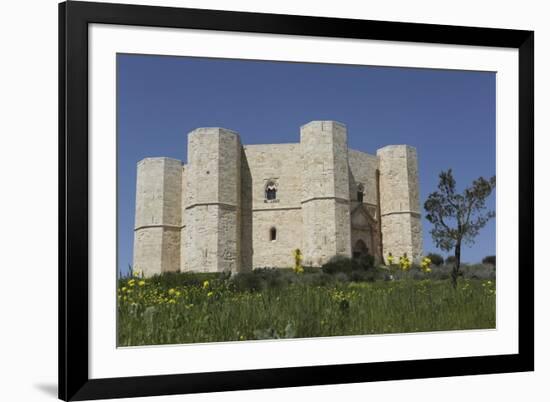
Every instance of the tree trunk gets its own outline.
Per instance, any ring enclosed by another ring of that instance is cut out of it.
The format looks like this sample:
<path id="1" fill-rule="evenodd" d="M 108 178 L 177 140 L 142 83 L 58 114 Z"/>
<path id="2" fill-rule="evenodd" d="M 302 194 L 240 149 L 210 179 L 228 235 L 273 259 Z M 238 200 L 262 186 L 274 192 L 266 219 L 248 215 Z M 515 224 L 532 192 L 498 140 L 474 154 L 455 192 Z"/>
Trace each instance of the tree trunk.
<path id="1" fill-rule="evenodd" d="M 462 242 L 458 241 L 455 246 L 455 260 L 451 276 L 452 285 L 455 290 L 457 286 L 457 280 L 459 272 L 460 265 L 461 249 L 461 243 Z"/>

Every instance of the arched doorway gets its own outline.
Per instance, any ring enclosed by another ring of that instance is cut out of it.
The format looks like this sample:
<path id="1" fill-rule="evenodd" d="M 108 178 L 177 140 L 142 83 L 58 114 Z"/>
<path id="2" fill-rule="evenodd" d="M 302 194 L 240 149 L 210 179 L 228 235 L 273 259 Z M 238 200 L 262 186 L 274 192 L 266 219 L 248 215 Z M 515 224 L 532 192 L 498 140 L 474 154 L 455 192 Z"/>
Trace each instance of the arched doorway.
<path id="1" fill-rule="evenodd" d="M 360 239 L 354 244 L 352 254 L 354 259 L 358 259 L 368 255 L 368 251 L 369 251 L 367 246 L 363 240 Z"/>

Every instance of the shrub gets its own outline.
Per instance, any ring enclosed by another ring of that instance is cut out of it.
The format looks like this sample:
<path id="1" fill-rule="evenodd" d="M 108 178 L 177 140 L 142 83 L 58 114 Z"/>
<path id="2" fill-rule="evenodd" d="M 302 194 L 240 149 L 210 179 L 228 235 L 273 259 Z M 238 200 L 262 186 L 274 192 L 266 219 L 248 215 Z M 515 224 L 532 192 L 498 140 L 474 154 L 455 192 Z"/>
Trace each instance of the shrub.
<path id="1" fill-rule="evenodd" d="M 259 291 L 265 288 L 265 282 L 261 276 L 256 274 L 253 270 L 252 272 L 244 272 L 238 273 L 232 276 L 230 280 L 230 285 L 232 289 L 239 292 L 243 292 L 252 291 L 252 292 Z"/>
<path id="2" fill-rule="evenodd" d="M 496 274 L 494 266 L 487 264 L 473 264 L 471 265 L 467 265 L 462 267 L 462 273 L 464 278 L 469 279 L 494 280 L 496 279 Z"/>
<path id="3" fill-rule="evenodd" d="M 483 258 L 482 263 L 485 264 L 489 264 L 494 266 L 495 268 L 496 264 L 496 256 L 492 255 L 491 256 L 487 256 Z"/>
<path id="4" fill-rule="evenodd" d="M 345 273 L 349 273 L 353 270 L 356 263 L 354 260 L 348 257 L 338 255 L 333 257 L 326 263 L 322 267 L 322 271 L 327 274 Z"/>
<path id="5" fill-rule="evenodd" d="M 301 276 L 299 279 L 302 284 L 309 286 L 326 286 L 331 285 L 338 282 L 338 278 L 332 275 L 327 274 L 323 272 L 318 268 L 315 268 L 316 272 L 311 272 Z M 345 276 L 344 280 L 347 280 L 347 276 L 343 275 Z"/>
<path id="6" fill-rule="evenodd" d="M 341 272 L 336 272 L 336 273 L 329 275 L 331 276 L 335 282 L 340 282 L 344 283 L 349 281 L 349 277 L 348 277 L 347 273 Z"/>
<path id="7" fill-rule="evenodd" d="M 322 271 L 327 274 L 331 274 L 342 273 L 349 274 L 355 271 L 366 271 L 370 270 L 374 268 L 375 258 L 371 255 L 365 255 L 358 259 L 354 259 L 347 257 L 338 255 L 333 257 L 326 263 L 322 267 Z"/>
<path id="8" fill-rule="evenodd" d="M 385 276 L 383 272 L 378 272 L 378 270 L 373 268 L 373 269 L 364 270 L 364 269 L 359 270 L 355 270 L 349 273 L 348 276 L 349 280 L 353 282 L 373 282 L 377 280 L 384 280 Z"/>
<path id="9" fill-rule="evenodd" d="M 368 254 L 363 256 L 357 261 L 358 265 L 358 268 L 362 269 L 367 270 L 374 267 L 375 263 L 375 259 L 373 255 Z"/>
<path id="10" fill-rule="evenodd" d="M 261 268 L 248 272 L 241 272 L 230 277 L 230 284 L 235 291 L 258 291 L 266 289 L 281 288 L 291 283 L 296 280 L 296 276 L 292 269 Z"/>
<path id="11" fill-rule="evenodd" d="M 147 280 L 152 284 L 154 284 L 166 289 L 181 286 L 202 286 L 203 282 L 206 280 L 213 283 L 225 281 L 231 275 L 229 272 L 225 273 L 216 272 L 214 273 L 181 272 L 180 272 L 166 272 L 159 275 L 155 275 Z"/>
<path id="12" fill-rule="evenodd" d="M 488 264 L 461 264 L 461 269 L 458 276 L 467 279 L 496 280 L 496 272 L 494 267 Z M 432 272 L 422 277 L 415 270 L 411 270 L 411 274 L 396 272 L 395 279 L 417 279 L 428 278 L 434 280 L 447 280 L 451 278 L 451 273 L 453 268 L 451 264 L 444 264 L 442 265 L 432 267 Z"/>
<path id="13" fill-rule="evenodd" d="M 444 263 L 444 259 L 440 254 L 434 253 L 430 253 L 425 257 L 428 257 L 431 261 L 432 264 L 436 266 L 440 266 Z"/>
<path id="14" fill-rule="evenodd" d="M 435 266 L 432 268 L 432 272 L 430 274 L 430 278 L 436 280 L 445 280 L 450 279 L 451 275 L 452 267 L 451 265 L 445 265 L 441 264 L 443 265 Z"/>
<path id="15" fill-rule="evenodd" d="M 320 268 L 316 267 L 304 266 L 303 269 L 305 274 L 312 274 L 321 272 Z"/>
<path id="16" fill-rule="evenodd" d="M 456 257 L 453 255 L 448 256 L 445 260 L 445 263 L 448 264 L 454 264 L 456 260 Z"/>
<path id="17" fill-rule="evenodd" d="M 404 270 L 400 268 L 398 269 L 392 270 L 392 276 L 394 280 L 417 280 L 422 279 L 431 278 L 431 274 L 427 274 L 422 271 L 418 266 L 414 265 L 408 268 L 409 269 Z"/>

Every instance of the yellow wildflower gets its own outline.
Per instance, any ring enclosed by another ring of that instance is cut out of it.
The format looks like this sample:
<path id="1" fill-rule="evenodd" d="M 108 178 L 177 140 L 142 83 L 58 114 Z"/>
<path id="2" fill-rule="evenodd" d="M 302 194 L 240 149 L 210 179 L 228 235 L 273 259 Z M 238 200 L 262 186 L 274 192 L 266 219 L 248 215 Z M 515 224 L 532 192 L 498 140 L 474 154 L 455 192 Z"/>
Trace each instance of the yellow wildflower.
<path id="1" fill-rule="evenodd" d="M 422 270 L 427 273 L 431 272 L 430 265 L 431 267 L 431 260 L 429 257 L 425 257 L 421 260 L 421 264 L 420 265 Z"/>
<path id="2" fill-rule="evenodd" d="M 211 291 L 210 290 L 207 294 L 207 297 L 209 297 L 213 296 L 214 293 Z"/>
<path id="3" fill-rule="evenodd" d="M 295 249 L 294 251 L 293 249 L 293 254 L 295 262 L 294 265 L 294 272 L 298 274 L 304 273 L 304 269 L 301 263 L 303 256 L 300 250 L 301 249 Z"/>
<path id="4" fill-rule="evenodd" d="M 203 283 L 202 287 L 203 289 L 207 289 L 209 286 L 209 281 L 207 280 L 206 279 Z"/>
<path id="5" fill-rule="evenodd" d="M 147 283 L 143 280 L 140 280 L 138 283 L 139 286 L 143 286 Z"/>
<path id="6" fill-rule="evenodd" d="M 399 262 L 400 265 L 402 270 L 406 271 L 407 270 L 411 267 L 411 261 L 407 256 L 405 253 L 404 255 L 400 257 Z"/>
<path id="7" fill-rule="evenodd" d="M 176 290 L 174 288 L 170 288 L 172 289 L 169 289 L 168 293 L 169 295 L 173 295 L 174 294 Z"/>

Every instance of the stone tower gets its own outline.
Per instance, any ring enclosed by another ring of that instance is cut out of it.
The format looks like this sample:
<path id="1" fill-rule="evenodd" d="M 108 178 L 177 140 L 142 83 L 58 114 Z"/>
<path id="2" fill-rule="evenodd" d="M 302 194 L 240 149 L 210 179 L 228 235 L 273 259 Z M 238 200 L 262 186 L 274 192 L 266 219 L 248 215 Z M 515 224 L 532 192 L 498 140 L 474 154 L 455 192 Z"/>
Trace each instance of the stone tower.
<path id="1" fill-rule="evenodd" d="M 181 217 L 181 195 L 182 165 L 181 161 L 169 158 L 161 157 L 157 158 L 145 158 L 138 163 L 137 172 L 136 205 L 134 240 L 134 270 L 140 272 L 147 276 L 163 272 L 176 271 L 180 269 L 180 239 Z"/>
<path id="2" fill-rule="evenodd" d="M 351 256 L 350 202 L 347 137 L 347 130 L 343 124 L 332 121 L 313 121 L 301 127 L 300 138 L 303 159 L 302 188 L 303 251 L 305 265 L 319 266 L 335 255 Z"/>
<path id="3" fill-rule="evenodd" d="M 384 260 L 391 253 L 396 258 L 401 256 L 405 253 L 417 262 L 422 253 L 422 234 L 419 195 L 418 170 L 416 148 L 405 145 L 390 145 L 377 150 L 377 155 L 379 159 L 379 175 L 381 228 Z"/>
<path id="4" fill-rule="evenodd" d="M 200 128 L 191 132 L 188 137 L 188 164 L 185 172 L 186 192 L 184 196 L 185 226 L 183 230 L 185 234 L 182 257 L 185 261 L 184 266 L 193 267 L 197 271 L 209 272 L 240 271 L 240 257 L 241 209 L 240 205 L 241 191 L 241 145 L 239 136 L 236 132 L 221 128 Z"/>

